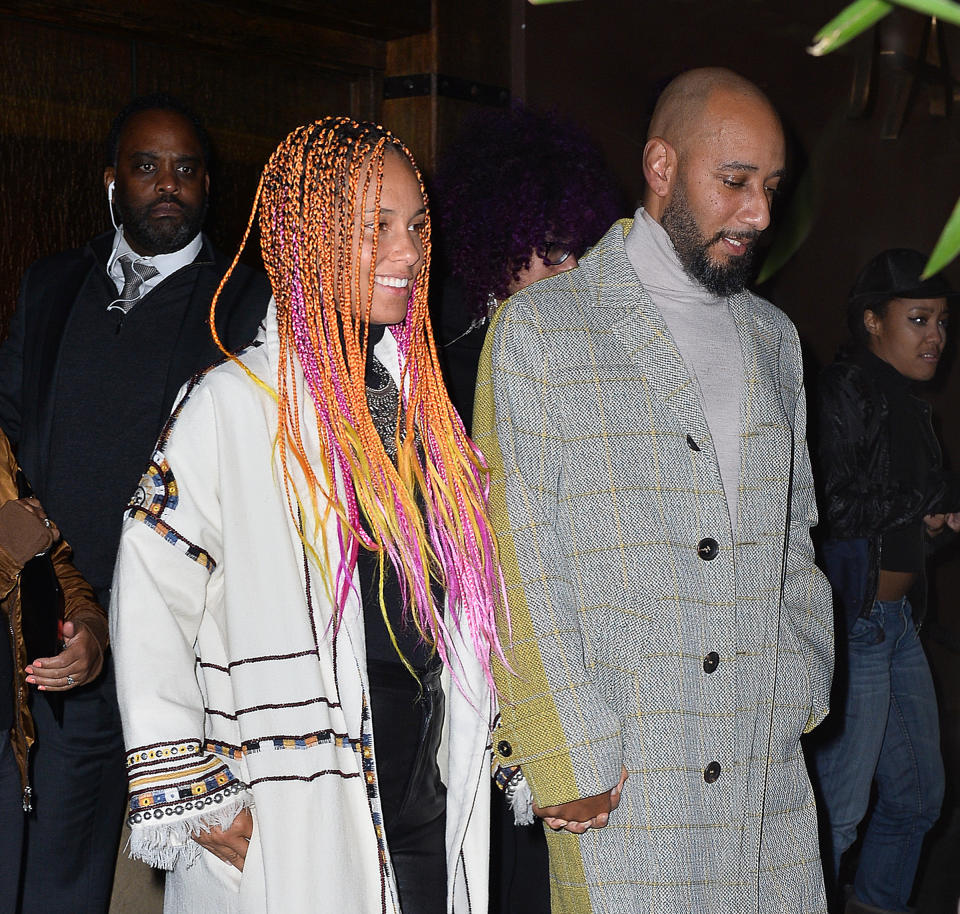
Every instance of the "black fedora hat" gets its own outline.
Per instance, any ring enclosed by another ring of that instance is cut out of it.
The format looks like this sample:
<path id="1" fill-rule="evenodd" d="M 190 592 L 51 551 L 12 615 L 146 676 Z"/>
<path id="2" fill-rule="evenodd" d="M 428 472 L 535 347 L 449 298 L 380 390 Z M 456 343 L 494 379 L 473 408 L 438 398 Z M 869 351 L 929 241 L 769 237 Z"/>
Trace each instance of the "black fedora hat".
<path id="1" fill-rule="evenodd" d="M 849 296 L 851 303 L 867 298 L 876 300 L 885 299 L 915 299 L 956 298 L 960 293 L 956 292 L 942 274 L 936 274 L 926 279 L 919 278 L 929 258 L 920 252 L 912 249 L 898 248 L 886 250 L 874 257 L 859 274 Z"/>

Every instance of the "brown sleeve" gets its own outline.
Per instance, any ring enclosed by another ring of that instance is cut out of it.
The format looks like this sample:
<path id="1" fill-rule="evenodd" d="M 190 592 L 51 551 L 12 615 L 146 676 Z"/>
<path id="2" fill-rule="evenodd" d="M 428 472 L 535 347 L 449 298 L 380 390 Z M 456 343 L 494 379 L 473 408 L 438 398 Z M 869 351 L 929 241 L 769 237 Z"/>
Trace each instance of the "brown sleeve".
<path id="1" fill-rule="evenodd" d="M 53 534 L 49 526 L 45 526 L 42 520 L 19 500 L 11 499 L 0 506 L 0 547 L 21 567 L 34 556 L 47 550 L 53 542 Z"/>
<path id="2" fill-rule="evenodd" d="M 15 481 L 17 465 L 8 440 L 5 435 L 0 429 L 0 506 L 17 497 L 17 490 Z M 0 546 L 0 599 L 5 599 L 18 582 L 18 578 L 22 565 L 16 558 Z"/>
<path id="3" fill-rule="evenodd" d="M 88 627 L 97 640 L 102 650 L 106 649 L 108 642 L 108 626 L 106 612 L 98 603 L 91 587 L 72 563 L 72 551 L 66 540 L 61 540 L 52 551 L 51 556 L 58 579 L 64 595 L 64 621 L 82 622 Z"/>
<path id="4" fill-rule="evenodd" d="M 19 574 L 22 566 L 8 553 L 0 546 L 0 600 L 4 600 L 9 594 L 17 583 Z"/>

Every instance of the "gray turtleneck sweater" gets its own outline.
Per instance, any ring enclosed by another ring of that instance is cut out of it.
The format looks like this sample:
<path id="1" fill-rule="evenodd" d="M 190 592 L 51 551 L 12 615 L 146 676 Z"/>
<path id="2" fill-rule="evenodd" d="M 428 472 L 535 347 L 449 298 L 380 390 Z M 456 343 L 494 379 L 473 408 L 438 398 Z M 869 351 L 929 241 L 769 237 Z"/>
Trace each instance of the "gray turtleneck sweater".
<path id="1" fill-rule="evenodd" d="M 739 336 L 726 299 L 716 296 L 686 274 L 666 231 L 642 207 L 637 210 L 634 223 L 625 241 L 627 256 L 639 279 L 662 316 L 692 377 L 699 387 L 701 405 L 712 436 L 734 535 L 737 527 L 737 503 L 740 450 L 740 422 L 739 411 L 744 382 L 744 371 Z"/>

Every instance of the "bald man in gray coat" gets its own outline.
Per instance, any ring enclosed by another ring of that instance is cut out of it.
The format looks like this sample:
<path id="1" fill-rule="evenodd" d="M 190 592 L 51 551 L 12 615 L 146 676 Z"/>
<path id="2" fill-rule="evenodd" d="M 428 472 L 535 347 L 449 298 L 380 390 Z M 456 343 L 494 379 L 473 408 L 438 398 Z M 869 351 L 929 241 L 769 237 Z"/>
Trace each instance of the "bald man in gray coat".
<path id="1" fill-rule="evenodd" d="M 729 914 L 809 914 L 826 911 L 814 802 L 799 739 L 826 715 L 832 670 L 832 613 L 829 586 L 815 565 L 809 532 L 817 519 L 808 453 L 801 354 L 796 331 L 783 312 L 745 290 L 756 240 L 769 223 L 771 203 L 784 170 L 784 137 L 776 112 L 756 86 L 726 70 L 696 70 L 670 84 L 655 113 L 642 161 L 648 189 L 634 220 L 615 224 L 576 269 L 532 285 L 509 300 L 494 317 L 481 362 L 473 429 L 492 473 L 491 508 L 507 584 L 512 640 L 497 677 L 503 719 L 493 743 L 501 767 L 517 766 L 532 793 L 533 809 L 548 825 L 553 914 L 719 912 Z"/>

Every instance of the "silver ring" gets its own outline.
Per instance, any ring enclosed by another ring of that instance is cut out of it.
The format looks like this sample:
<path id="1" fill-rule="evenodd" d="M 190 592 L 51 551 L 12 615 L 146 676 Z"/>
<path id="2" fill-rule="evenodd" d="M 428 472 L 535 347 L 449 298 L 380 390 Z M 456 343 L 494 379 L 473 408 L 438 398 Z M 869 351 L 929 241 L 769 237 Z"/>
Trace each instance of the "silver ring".
<path id="1" fill-rule="evenodd" d="M 43 520 L 44 525 L 48 528 L 51 527 L 51 523 L 49 519 L 50 518 L 45 517 Z"/>
<path id="2" fill-rule="evenodd" d="M 68 675 L 66 678 L 66 681 L 69 686 L 72 686 L 76 684 L 76 681 L 72 675 Z"/>

